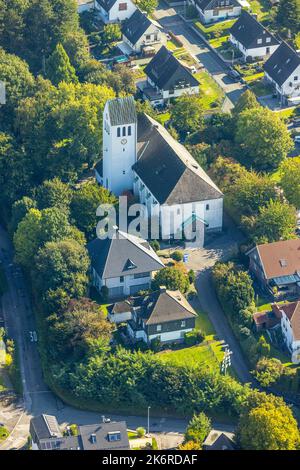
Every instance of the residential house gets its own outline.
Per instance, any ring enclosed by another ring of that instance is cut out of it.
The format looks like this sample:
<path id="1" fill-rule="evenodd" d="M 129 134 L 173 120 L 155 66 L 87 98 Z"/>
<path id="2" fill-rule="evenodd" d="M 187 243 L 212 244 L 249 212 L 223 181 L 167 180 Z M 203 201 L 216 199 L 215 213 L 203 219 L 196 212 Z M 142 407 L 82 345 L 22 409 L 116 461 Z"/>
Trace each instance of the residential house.
<path id="1" fill-rule="evenodd" d="M 126 423 L 125 421 L 117 422 L 105 422 L 97 424 L 78 426 L 78 436 L 68 435 L 63 435 L 59 427 L 57 420 L 55 416 L 42 414 L 31 419 L 30 424 L 30 433 L 32 441 L 32 450 L 123 450 L 130 450 Z"/>
<path id="2" fill-rule="evenodd" d="M 162 33 L 159 24 L 148 18 L 146 14 L 142 12 L 138 9 L 137 9 L 130 18 L 125 21 L 122 31 L 123 33 L 123 41 L 130 49 L 132 51 L 139 53 L 143 52 L 143 48 L 147 48 L 150 46 L 154 47 L 160 44 L 162 40 Z"/>
<path id="3" fill-rule="evenodd" d="M 236 445 L 234 441 L 234 434 L 232 433 L 219 431 L 212 429 L 204 441 L 202 445 L 204 450 L 222 451 L 225 450 L 236 450 Z"/>
<path id="4" fill-rule="evenodd" d="M 93 10 L 95 7 L 95 1 L 97 0 L 77 0 L 77 9 L 78 13 L 82 13 L 86 11 Z"/>
<path id="5" fill-rule="evenodd" d="M 282 42 L 280 46 L 268 60 L 264 65 L 265 77 L 274 87 L 277 95 L 280 99 L 282 105 L 296 105 L 300 103 L 300 58 L 297 52 L 289 45 L 285 42 Z"/>
<path id="6" fill-rule="evenodd" d="M 116 227 L 114 232 L 111 238 L 100 239 L 98 238 L 88 244 L 88 250 L 91 261 L 91 272 L 93 284 L 100 293 L 103 286 L 107 286 L 109 299 L 123 297 L 135 294 L 141 290 L 146 290 L 150 288 L 152 278 L 154 273 L 164 267 L 164 265 L 147 241 L 129 234 L 121 231 Z"/>
<path id="7" fill-rule="evenodd" d="M 159 291 L 156 291 L 144 296 L 137 297 L 131 300 L 132 306 L 132 317 L 127 323 L 127 330 L 130 338 L 134 341 L 143 341 L 149 345 L 153 339 L 158 339 L 163 343 L 179 341 L 183 341 L 185 333 L 192 331 L 195 327 L 195 322 L 197 317 L 196 313 L 180 291 L 169 291 L 165 287 L 161 287 Z"/>
<path id="8" fill-rule="evenodd" d="M 199 13 L 200 18 L 202 22 L 206 24 L 214 22 L 231 18 L 237 17 L 241 14 L 242 8 L 238 0 L 192 0 L 192 2 L 196 8 Z"/>
<path id="9" fill-rule="evenodd" d="M 281 304 L 272 304 L 272 310 L 279 319 L 280 317 L 280 325 L 285 344 L 291 354 L 292 358 L 292 362 L 296 363 L 300 363 L 300 301 L 293 302 L 281 305 Z"/>
<path id="10" fill-rule="evenodd" d="M 133 97 L 127 97 L 107 101 L 104 111 L 103 120 L 103 165 L 98 164 L 95 173 L 98 182 L 115 194 L 120 195 L 131 190 L 145 208 L 146 215 L 151 221 L 158 220 L 159 236 L 165 239 L 181 238 L 186 226 L 191 225 L 192 229 L 197 231 L 198 242 L 203 247 L 205 232 L 222 230 L 223 206 L 223 194 L 183 145 L 173 138 L 166 129 L 146 114 L 136 115 L 135 104 Z"/>
<path id="11" fill-rule="evenodd" d="M 121 301 L 117 302 L 108 306 L 108 315 L 107 317 L 110 322 L 115 323 L 117 324 L 126 322 L 132 318 L 132 298 L 130 298 L 123 301 Z"/>
<path id="12" fill-rule="evenodd" d="M 250 263 L 249 268 L 255 276 L 261 287 L 278 295 L 282 295 L 297 296 L 300 292 L 300 238 L 289 240 L 276 242 L 267 244 L 257 245 L 247 253 L 250 259 Z"/>
<path id="13" fill-rule="evenodd" d="M 230 30 L 230 42 L 243 54 L 244 60 L 250 60 L 268 57 L 274 53 L 279 46 L 279 42 L 272 33 L 269 32 L 261 23 L 257 21 L 255 17 L 250 14 L 245 10 L 243 10 L 241 16 L 234 24 Z"/>
<path id="14" fill-rule="evenodd" d="M 199 94 L 199 83 L 186 67 L 163 45 L 157 53 L 147 65 L 144 70 L 147 77 L 146 82 L 139 82 L 138 86 L 143 96 L 143 98 L 148 100 L 155 107 L 170 101 L 171 98 L 175 98 L 183 95 L 184 94 Z"/>
<path id="15" fill-rule="evenodd" d="M 136 8 L 135 4 L 130 0 L 95 0 L 95 7 L 104 23 L 116 23 L 124 21 L 131 17 L 134 12 L 135 12 Z"/>

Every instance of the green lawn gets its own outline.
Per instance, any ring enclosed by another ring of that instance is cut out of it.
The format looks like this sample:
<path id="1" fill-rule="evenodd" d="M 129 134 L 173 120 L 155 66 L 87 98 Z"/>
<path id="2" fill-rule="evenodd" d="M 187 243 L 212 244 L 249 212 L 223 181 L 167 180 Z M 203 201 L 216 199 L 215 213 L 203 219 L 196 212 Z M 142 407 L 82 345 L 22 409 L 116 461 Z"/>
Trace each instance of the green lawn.
<path id="1" fill-rule="evenodd" d="M 253 91 L 254 92 L 256 96 L 260 97 L 263 96 L 270 95 L 273 93 L 273 89 L 271 85 L 265 83 L 264 80 L 257 80 L 255 81 L 250 83 L 251 91 Z"/>
<path id="2" fill-rule="evenodd" d="M 232 19 L 234 20 L 230 20 L 214 23 L 216 24 L 208 25 L 204 25 L 199 21 L 195 21 L 195 25 L 199 30 L 206 38 L 206 39 L 210 40 L 218 38 L 228 35 L 228 32 L 236 21 L 236 19 Z"/>
<path id="3" fill-rule="evenodd" d="M 208 314 L 202 311 L 198 310 L 197 309 L 198 316 L 196 320 L 196 329 L 197 329 L 201 330 L 205 335 L 207 340 L 208 339 L 212 339 L 216 332 L 209 318 Z"/>
<path id="4" fill-rule="evenodd" d="M 205 70 L 202 70 L 193 75 L 199 81 L 200 85 L 199 90 L 201 98 L 202 104 L 205 111 L 211 109 L 213 104 L 216 103 L 220 104 L 224 96 L 222 89 L 218 85 L 214 80 Z"/>
<path id="5" fill-rule="evenodd" d="M 257 15 L 258 16 L 258 20 L 261 21 L 265 22 L 269 20 L 270 18 L 271 3 L 267 0 L 248 0 L 250 4 L 253 13 Z"/>
<path id="6" fill-rule="evenodd" d="M 250 84 L 251 83 L 262 79 L 264 75 L 264 72 L 258 72 L 260 73 L 256 73 L 252 75 L 246 76 L 245 75 L 244 80 Z"/>
<path id="7" fill-rule="evenodd" d="M 221 341 L 215 341 L 210 343 L 186 348 L 173 351 L 169 351 L 158 353 L 157 355 L 163 362 L 175 365 L 176 366 L 200 367 L 204 367 L 212 370 L 219 371 L 221 362 L 224 354 Z"/>
<path id="8" fill-rule="evenodd" d="M 159 114 L 156 116 L 156 120 L 163 125 L 168 121 L 170 120 L 170 112 L 167 112 Z"/>

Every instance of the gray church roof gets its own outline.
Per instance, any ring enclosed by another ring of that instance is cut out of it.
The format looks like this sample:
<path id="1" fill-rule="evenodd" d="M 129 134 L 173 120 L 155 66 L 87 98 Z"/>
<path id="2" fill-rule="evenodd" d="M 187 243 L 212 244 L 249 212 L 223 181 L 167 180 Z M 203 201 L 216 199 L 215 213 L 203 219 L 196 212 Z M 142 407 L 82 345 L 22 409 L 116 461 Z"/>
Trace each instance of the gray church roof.
<path id="1" fill-rule="evenodd" d="M 164 265 L 154 251 L 150 246 L 147 241 L 124 232 L 118 230 L 111 238 L 107 238 L 103 240 L 97 238 L 88 244 L 88 249 L 92 266 L 100 277 L 103 279 L 118 277 L 130 274 L 138 274 L 160 270 Z"/>
<path id="2" fill-rule="evenodd" d="M 108 107 L 110 118 L 111 125 L 114 126 L 135 123 L 137 119 L 135 104 L 133 96 L 127 96 L 129 97 L 119 98 L 108 100 Z"/>
<path id="3" fill-rule="evenodd" d="M 149 79 L 161 90 L 165 90 L 178 87 L 185 88 L 199 86 L 199 82 L 194 77 L 165 46 L 162 46 L 157 53 L 147 65 L 144 70 Z"/>
<path id="4" fill-rule="evenodd" d="M 235 39 L 247 49 L 275 45 L 279 45 L 279 41 L 259 22 L 251 15 L 245 10 L 242 10 L 242 13 L 238 20 L 236 21 L 230 30 L 230 32 Z M 257 40 L 262 38 L 262 43 L 258 45 Z M 266 38 L 271 38 L 271 42 L 266 42 Z"/>
<path id="5" fill-rule="evenodd" d="M 296 51 L 285 42 L 282 42 L 280 46 L 277 49 L 266 62 L 264 65 L 264 70 L 279 86 L 283 85 L 297 68 L 300 64 L 300 58 Z"/>
<path id="6" fill-rule="evenodd" d="M 138 155 L 138 159 L 133 168 L 134 170 L 148 188 L 159 203 L 171 205 L 202 201 L 222 198 L 223 194 L 206 173 L 193 158 L 186 148 L 173 138 L 166 129 L 146 114 L 139 116 L 138 123 L 138 142 L 137 147 Z"/>
<path id="7" fill-rule="evenodd" d="M 152 23 L 145 13 L 143 13 L 138 8 L 129 19 L 125 21 L 123 29 L 123 33 L 130 42 L 134 45 L 138 41 L 151 25 Z"/>

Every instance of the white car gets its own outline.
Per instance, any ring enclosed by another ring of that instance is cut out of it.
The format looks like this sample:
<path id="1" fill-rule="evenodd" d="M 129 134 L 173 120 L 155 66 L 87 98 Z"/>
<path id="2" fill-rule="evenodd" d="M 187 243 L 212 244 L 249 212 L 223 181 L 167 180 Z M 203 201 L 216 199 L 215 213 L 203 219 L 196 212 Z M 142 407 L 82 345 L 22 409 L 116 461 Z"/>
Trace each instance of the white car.
<path id="1" fill-rule="evenodd" d="M 300 143 L 300 135 L 298 135 L 294 137 L 295 144 L 296 143 Z"/>

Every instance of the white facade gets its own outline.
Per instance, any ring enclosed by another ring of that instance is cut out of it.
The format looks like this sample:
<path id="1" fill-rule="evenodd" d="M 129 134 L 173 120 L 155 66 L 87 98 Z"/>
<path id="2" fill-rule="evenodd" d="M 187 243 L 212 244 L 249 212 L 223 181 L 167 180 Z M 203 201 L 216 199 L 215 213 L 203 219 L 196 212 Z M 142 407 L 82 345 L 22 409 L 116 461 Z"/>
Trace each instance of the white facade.
<path id="1" fill-rule="evenodd" d="M 214 22 L 232 18 L 237 17 L 241 14 L 242 8 L 241 6 L 230 7 L 226 7 L 225 4 L 225 0 L 224 1 L 224 7 L 215 9 L 207 10 L 202 11 L 198 5 L 195 1 L 192 2 L 196 8 L 199 13 L 200 18 L 202 22 L 206 24 Z"/>
<path id="2" fill-rule="evenodd" d="M 267 45 L 260 47 L 259 44 L 259 39 L 257 40 L 258 42 L 257 47 L 248 49 L 243 46 L 231 33 L 230 36 L 230 41 L 233 45 L 239 49 L 239 51 L 243 54 L 245 61 L 248 57 L 255 58 L 262 58 L 267 57 L 273 54 L 279 46 L 279 44 L 273 45 Z M 271 41 L 271 36 L 270 38 L 270 43 Z"/>
<path id="3" fill-rule="evenodd" d="M 148 76 L 147 80 L 150 86 L 154 88 L 159 92 L 161 93 L 163 102 L 169 101 L 172 98 L 177 98 L 183 95 L 188 94 L 199 94 L 199 85 L 192 87 L 190 86 L 186 88 L 180 88 L 178 87 L 171 90 L 160 90 Z"/>
<path id="4" fill-rule="evenodd" d="M 133 174 L 132 167 L 136 161 L 136 155 L 137 123 L 134 122 L 123 125 L 112 126 L 107 102 L 104 109 L 103 120 L 103 186 L 118 196 L 127 190 L 131 190 L 133 186 Z"/>
<path id="5" fill-rule="evenodd" d="M 107 317 L 109 321 L 116 324 L 126 322 L 132 318 L 132 315 L 130 309 L 128 310 L 130 311 L 115 314 L 111 313 L 109 313 Z"/>
<path id="6" fill-rule="evenodd" d="M 102 19 L 106 23 L 116 23 L 124 21 L 132 16 L 136 9 L 136 7 L 131 0 L 117 0 L 108 12 L 95 0 L 95 7 L 98 11 Z"/>
<path id="7" fill-rule="evenodd" d="M 284 312 L 285 311 L 281 310 L 282 315 L 281 320 L 281 330 L 287 347 L 292 355 L 292 361 L 298 363 L 300 362 L 300 341 L 298 340 L 294 340 L 294 336 L 291 324 L 287 316 Z"/>
<path id="8" fill-rule="evenodd" d="M 127 330 L 130 337 L 134 340 L 143 340 L 145 343 L 150 344 L 152 340 L 157 339 L 157 338 L 163 343 L 171 342 L 180 340 L 184 339 L 184 335 L 189 332 L 193 330 L 193 328 L 189 328 L 167 332 L 161 333 L 163 332 L 158 332 L 155 334 L 147 335 L 144 329 L 133 330 L 129 322 L 127 325 Z"/>
<path id="9" fill-rule="evenodd" d="M 99 292 L 104 285 L 108 288 L 108 298 L 118 298 L 133 295 L 142 290 L 147 290 L 150 288 L 153 275 L 151 272 L 138 274 L 131 274 L 119 277 L 103 279 L 97 273 L 93 267 L 92 270 L 92 282 Z"/>
<path id="10" fill-rule="evenodd" d="M 289 98 L 293 99 L 298 98 L 300 98 L 300 64 L 296 69 L 282 85 L 280 86 L 269 76 L 267 72 L 265 72 L 265 76 L 267 80 L 271 82 L 275 86 L 277 94 L 281 96 L 283 100 L 288 100 Z"/>
<path id="11" fill-rule="evenodd" d="M 151 46 L 156 44 L 160 44 L 162 41 L 162 34 L 160 30 L 155 24 L 151 23 L 149 27 L 144 33 L 138 40 L 135 44 L 131 43 L 129 39 L 124 35 L 123 36 L 123 41 L 134 51 L 138 53 L 140 53 L 141 52 L 143 47 L 146 46 Z"/>

